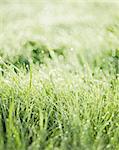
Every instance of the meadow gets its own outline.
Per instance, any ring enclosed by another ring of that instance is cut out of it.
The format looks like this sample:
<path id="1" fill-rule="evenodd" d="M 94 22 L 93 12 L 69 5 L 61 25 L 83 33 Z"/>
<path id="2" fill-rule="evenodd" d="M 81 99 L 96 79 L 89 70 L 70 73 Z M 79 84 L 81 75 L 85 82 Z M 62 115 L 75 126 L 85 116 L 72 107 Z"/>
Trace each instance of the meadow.
<path id="1" fill-rule="evenodd" d="M 119 12 L 119 1 L 110 1 L 86 0 L 82 1 L 72 0 L 24 0 L 0 0 L 0 150 L 119 150 Z"/>

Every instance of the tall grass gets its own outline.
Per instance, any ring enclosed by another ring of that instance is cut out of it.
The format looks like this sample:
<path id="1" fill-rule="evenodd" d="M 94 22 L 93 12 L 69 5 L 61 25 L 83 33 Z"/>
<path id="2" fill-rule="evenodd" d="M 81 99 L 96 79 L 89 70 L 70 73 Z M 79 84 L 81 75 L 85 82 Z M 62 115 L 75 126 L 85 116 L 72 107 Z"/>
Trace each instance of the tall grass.
<path id="1" fill-rule="evenodd" d="M 0 17 L 1 15 L 0 30 L 1 35 L 0 38 L 0 150 L 37 150 L 41 149 L 52 150 L 119 150 L 119 79 L 119 47 L 118 42 L 119 32 L 118 30 L 119 26 L 118 3 L 104 3 L 92 1 L 84 2 L 71 0 L 69 1 L 46 1 L 34 2 L 33 0 L 20 2 L 16 0 L 13 2 L 0 0 Z"/>

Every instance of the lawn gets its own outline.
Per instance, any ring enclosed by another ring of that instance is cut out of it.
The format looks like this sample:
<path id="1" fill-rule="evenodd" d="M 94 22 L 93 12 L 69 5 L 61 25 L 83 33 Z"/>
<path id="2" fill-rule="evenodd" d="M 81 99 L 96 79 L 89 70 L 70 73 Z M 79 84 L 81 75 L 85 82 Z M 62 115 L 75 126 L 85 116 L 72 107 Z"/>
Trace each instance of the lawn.
<path id="1" fill-rule="evenodd" d="M 119 150 L 119 12 L 119 1 L 112 2 L 93 0 L 86 0 L 82 1 L 72 0 L 16 0 L 12 1 L 8 0 L 0 0 L 0 150 Z"/>

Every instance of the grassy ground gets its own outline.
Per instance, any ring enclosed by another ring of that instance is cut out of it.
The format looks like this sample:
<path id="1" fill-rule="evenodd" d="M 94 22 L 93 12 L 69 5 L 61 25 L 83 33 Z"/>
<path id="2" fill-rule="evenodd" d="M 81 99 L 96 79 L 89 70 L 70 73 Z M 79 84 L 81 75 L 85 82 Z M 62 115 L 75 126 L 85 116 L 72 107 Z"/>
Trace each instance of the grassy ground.
<path id="1" fill-rule="evenodd" d="M 119 82 L 118 78 L 119 72 L 119 16 L 118 12 L 119 6 L 118 2 L 79 1 L 73 0 L 60 1 L 56 0 L 35 1 L 31 0 L 22 1 L 14 0 L 13 2 L 9 0 L 0 0 L 0 150 L 48 150 L 119 150 Z"/>

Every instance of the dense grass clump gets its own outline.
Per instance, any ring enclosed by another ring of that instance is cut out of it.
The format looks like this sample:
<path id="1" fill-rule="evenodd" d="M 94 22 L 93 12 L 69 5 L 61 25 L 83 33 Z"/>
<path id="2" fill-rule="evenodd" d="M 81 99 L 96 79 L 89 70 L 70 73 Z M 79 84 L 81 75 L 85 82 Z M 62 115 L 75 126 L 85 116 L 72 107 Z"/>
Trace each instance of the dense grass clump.
<path id="1" fill-rule="evenodd" d="M 100 54 L 102 55 L 95 57 L 97 58 L 93 60 L 93 62 L 94 68 L 99 67 L 99 70 L 100 68 L 103 72 L 108 73 L 114 77 L 114 75 L 117 79 L 118 78 L 119 70 L 119 50 L 117 49 L 115 50 L 111 50 L 105 51 L 102 53 Z"/>
<path id="2" fill-rule="evenodd" d="M 0 150 L 119 150 L 119 46 L 118 42 L 119 34 L 118 28 L 119 21 L 119 17 L 118 13 L 119 7 L 118 3 L 102 3 L 97 1 L 85 2 L 72 0 L 68 1 L 46 1 L 38 2 L 31 0 L 24 0 L 20 2 L 16 0 L 13 2 L 0 0 L 0 14 L 1 18 L 0 27 Z"/>
<path id="3" fill-rule="evenodd" d="M 0 125 L 1 131 L 1 142 L 0 147 L 6 149 L 27 149 L 25 148 L 34 149 L 52 149 L 56 147 L 60 149 L 78 149 L 79 147 L 82 149 L 93 149 L 97 148 L 104 149 L 119 149 L 118 140 L 118 124 L 119 120 L 118 103 L 118 94 L 119 82 L 115 80 L 114 83 L 114 88 L 108 83 L 100 81 L 96 81 L 93 79 L 85 78 L 86 81 L 79 80 L 77 86 L 76 91 L 74 88 L 76 83 L 74 83 L 71 81 L 60 84 L 50 80 L 50 78 L 44 81 L 38 81 L 38 79 L 35 75 L 29 80 L 25 79 L 23 81 L 23 76 L 20 75 L 19 77 L 13 73 L 11 76 L 9 73 L 9 79 L 1 80 L 2 87 L 0 91 L 1 99 L 0 111 L 1 117 Z M 33 80 L 34 77 L 37 85 L 36 86 L 34 82 L 30 87 L 30 80 Z"/>

